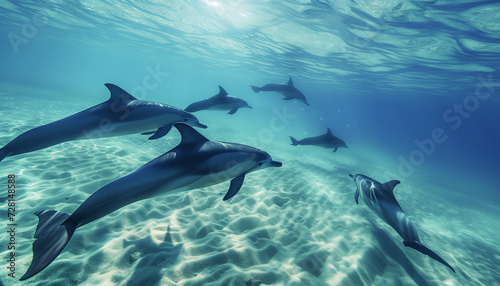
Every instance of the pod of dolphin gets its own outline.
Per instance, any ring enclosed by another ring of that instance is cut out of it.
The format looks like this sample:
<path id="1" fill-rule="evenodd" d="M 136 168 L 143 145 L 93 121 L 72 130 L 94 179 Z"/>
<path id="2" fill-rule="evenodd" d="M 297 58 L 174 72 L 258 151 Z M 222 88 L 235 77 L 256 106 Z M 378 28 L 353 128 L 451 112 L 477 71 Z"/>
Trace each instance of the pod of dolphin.
<path id="1" fill-rule="evenodd" d="M 42 210 L 35 213 L 40 219 L 34 235 L 32 263 L 20 280 L 24 280 L 34 276 L 48 266 L 62 251 L 78 228 L 101 218 L 129 204 L 166 193 L 185 191 L 211 186 L 230 180 L 230 186 L 223 200 L 228 200 L 238 193 L 247 174 L 269 167 L 281 167 L 283 163 L 272 160 L 269 154 L 259 149 L 241 144 L 210 141 L 192 127 L 206 128 L 191 112 L 206 110 L 223 110 L 233 115 L 241 108 L 252 108 L 246 101 L 230 95 L 220 85 L 218 94 L 207 99 L 190 104 L 185 110 L 155 102 L 138 100 L 120 87 L 107 83 L 111 96 L 107 101 L 62 119 L 24 132 L 0 149 L 0 161 L 7 157 L 39 150 L 68 141 L 133 134 L 151 135 L 148 140 L 153 140 L 163 137 L 174 127 L 181 133 L 181 142 L 174 148 L 132 172 L 102 187 L 85 200 L 71 215 L 54 210 Z M 393 188 L 401 182 L 395 180 L 382 184 L 362 174 L 349 175 L 356 183 L 355 202 L 361 197 L 368 207 L 395 230 L 404 239 L 403 244 L 431 257 L 455 271 L 452 267 L 439 256 L 421 243 L 416 229 L 400 207 L 393 193 Z M 297 100 L 309 105 L 303 93 L 296 89 L 291 78 L 286 84 L 268 84 L 261 87 L 251 86 L 254 92 L 277 92 L 284 96 L 283 100 Z M 292 146 L 303 145 L 312 145 L 328 148 L 333 148 L 335 153 L 339 147 L 347 147 L 344 141 L 335 137 L 328 128 L 326 134 L 298 140 L 290 136 Z"/>

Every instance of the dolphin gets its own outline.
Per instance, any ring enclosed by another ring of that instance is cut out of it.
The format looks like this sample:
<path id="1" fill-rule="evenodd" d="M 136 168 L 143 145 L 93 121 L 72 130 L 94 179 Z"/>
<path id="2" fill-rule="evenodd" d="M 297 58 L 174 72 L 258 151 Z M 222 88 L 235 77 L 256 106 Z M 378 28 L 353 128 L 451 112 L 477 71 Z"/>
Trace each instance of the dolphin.
<path id="1" fill-rule="evenodd" d="M 29 268 L 20 280 L 28 279 L 47 267 L 59 254 L 70 240 L 76 229 L 101 218 L 125 206 L 138 201 L 166 193 L 178 192 L 207 187 L 231 180 L 229 190 L 222 200 L 228 200 L 238 192 L 243 184 L 245 176 L 252 172 L 269 167 L 281 167 L 282 163 L 273 161 L 269 154 L 259 149 L 244 145 L 234 143 L 214 142 L 207 139 L 190 126 L 180 123 L 173 124 L 180 132 L 182 139 L 178 146 L 134 171 L 102 187 L 85 200 L 71 215 L 53 210 L 43 210 L 35 213 L 40 219 L 34 237 L 38 239 L 33 244 L 33 259 Z"/>
<path id="2" fill-rule="evenodd" d="M 404 239 L 403 243 L 406 247 L 410 247 L 432 258 L 448 267 L 454 272 L 456 271 L 437 254 L 422 244 L 420 240 L 416 229 L 412 222 L 408 219 L 406 215 L 398 203 L 393 193 L 394 187 L 401 182 L 397 180 L 393 180 L 382 184 L 372 178 L 359 174 L 354 175 L 349 174 L 356 184 L 356 190 L 354 198 L 357 205 L 360 196 L 368 207 L 380 217 L 384 221 L 392 227 Z"/>
<path id="3" fill-rule="evenodd" d="M 290 100 L 295 99 L 304 103 L 309 106 L 309 104 L 306 99 L 302 92 L 297 89 L 294 85 L 291 77 L 290 76 L 288 83 L 284 84 L 267 84 L 261 87 L 254 86 L 250 86 L 255 93 L 259 93 L 261 91 L 272 91 L 280 93 L 284 96 L 283 100 Z"/>
<path id="4" fill-rule="evenodd" d="M 340 139 L 334 136 L 329 128 L 327 128 L 327 132 L 323 135 L 321 135 L 313 137 L 305 138 L 301 140 L 297 141 L 294 137 L 290 136 L 289 136 L 292 142 L 291 145 L 295 146 L 300 145 L 312 145 L 319 146 L 325 148 L 334 148 L 334 152 L 336 152 L 339 147 L 343 147 L 348 148 L 343 140 Z"/>
<path id="5" fill-rule="evenodd" d="M 173 124 L 177 122 L 184 122 L 197 127 L 206 128 L 195 116 L 175 107 L 153 102 L 139 100 L 114 84 L 106 83 L 105 85 L 109 90 L 111 95 L 109 100 L 67 117 L 51 123 L 28 130 L 11 141 L 0 150 L 0 162 L 6 157 L 30 152 L 45 148 L 68 141 L 125 135 L 146 132 L 142 134 L 153 134 L 149 139 L 151 140 L 161 138 L 169 132 Z"/>
<path id="6" fill-rule="evenodd" d="M 202 110 L 229 110 L 228 114 L 235 114 L 239 108 L 247 107 L 245 108 L 252 108 L 245 100 L 232 96 L 231 96 L 225 91 L 223 87 L 219 86 L 219 93 L 207 99 L 190 104 L 185 110 L 187 112 L 196 112 Z"/>

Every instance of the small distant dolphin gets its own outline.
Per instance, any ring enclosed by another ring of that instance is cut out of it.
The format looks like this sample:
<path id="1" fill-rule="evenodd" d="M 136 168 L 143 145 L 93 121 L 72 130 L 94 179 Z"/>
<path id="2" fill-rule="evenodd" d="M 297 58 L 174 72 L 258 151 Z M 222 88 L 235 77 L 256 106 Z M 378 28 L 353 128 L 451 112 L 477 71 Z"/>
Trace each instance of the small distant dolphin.
<path id="1" fill-rule="evenodd" d="M 252 108 L 245 100 L 232 96 L 231 96 L 225 91 L 223 87 L 219 86 L 220 93 L 207 99 L 190 104 L 185 110 L 187 112 L 196 112 L 202 110 L 229 110 L 228 114 L 232 115 L 236 113 L 239 108 Z"/>
<path id="2" fill-rule="evenodd" d="M 190 190 L 207 187 L 231 180 L 229 189 L 223 200 L 227 200 L 234 196 L 240 189 L 243 183 L 245 176 L 251 172 L 270 167 L 281 167 L 282 163 L 273 161 L 269 154 L 259 149 L 239 144 L 210 141 L 188 125 L 178 123 L 173 125 L 181 132 L 182 139 L 178 146 L 134 171 L 112 182 L 98 190 L 79 206 L 77 210 L 71 215 L 53 210 L 45 210 L 34 213 L 40 218 L 34 237 L 38 239 L 33 244 L 33 260 L 28 270 L 20 280 L 28 279 L 47 267 L 59 254 L 69 241 L 76 229 L 105 216 L 129 204 L 169 192 Z"/>
<path id="3" fill-rule="evenodd" d="M 403 243 L 406 247 L 410 247 L 428 256 L 445 265 L 455 272 L 453 268 L 439 256 L 421 243 L 416 229 L 412 223 L 407 217 L 398 203 L 393 193 L 394 187 L 401 182 L 397 180 L 393 180 L 382 184 L 375 180 L 364 175 L 358 174 L 355 175 L 349 174 L 356 184 L 355 201 L 358 205 L 358 198 L 361 197 L 368 207 L 380 217 L 384 221 L 397 231 L 400 236 L 404 239 Z"/>
<path id="4" fill-rule="evenodd" d="M 339 147 L 343 147 L 348 148 L 343 140 L 340 139 L 334 136 L 331 132 L 329 128 L 327 128 L 327 132 L 323 135 L 313 137 L 305 138 L 299 141 L 294 138 L 295 137 L 289 136 L 292 142 L 291 145 L 295 146 L 300 145 L 313 145 L 322 147 L 327 148 L 334 148 L 334 152 L 336 152 Z"/>
<path id="5" fill-rule="evenodd" d="M 282 99 L 284 100 L 288 100 L 297 99 L 297 100 L 302 102 L 309 106 L 307 100 L 301 91 L 299 91 L 296 87 L 295 89 L 291 76 L 287 84 L 267 84 L 261 87 L 253 86 L 251 86 L 252 90 L 256 93 L 260 92 L 261 91 L 272 91 L 277 92 L 281 94 L 286 97 Z"/>
<path id="6" fill-rule="evenodd" d="M 45 148 L 68 141 L 133 134 L 135 133 L 154 134 L 149 139 L 157 139 L 166 135 L 174 123 L 181 122 L 187 123 L 197 127 L 206 128 L 195 116 L 175 107 L 154 102 L 138 100 L 115 84 L 106 83 L 105 86 L 109 89 L 111 96 L 109 100 L 70 116 L 51 123 L 28 130 L 17 137 L 0 149 L 0 162 L 6 157 L 30 152 Z"/>

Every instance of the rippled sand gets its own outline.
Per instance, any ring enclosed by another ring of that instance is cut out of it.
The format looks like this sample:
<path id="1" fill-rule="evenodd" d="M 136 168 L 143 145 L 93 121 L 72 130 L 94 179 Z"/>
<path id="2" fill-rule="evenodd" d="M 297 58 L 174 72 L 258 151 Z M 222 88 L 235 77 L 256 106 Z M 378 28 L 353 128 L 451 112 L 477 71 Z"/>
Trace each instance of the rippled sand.
<path id="1" fill-rule="evenodd" d="M 438 253 L 456 269 L 456 275 L 432 259 L 403 246 L 401 238 L 362 203 L 358 206 L 354 201 L 354 184 L 347 174 L 362 173 L 377 178 L 386 171 L 382 166 L 367 166 L 351 156 L 356 149 L 341 149 L 335 154 L 321 148 L 288 145 L 288 134 L 282 132 L 274 144 L 260 145 L 250 131 L 240 130 L 235 122 L 227 122 L 227 126 L 216 126 L 214 120 L 207 122 L 209 129 L 200 131 L 210 139 L 248 144 L 264 149 L 276 160 L 283 162 L 283 168 L 265 169 L 248 175 L 240 192 L 228 202 L 222 201 L 230 182 L 208 188 L 160 196 L 132 204 L 77 230 L 65 249 L 53 263 L 33 278 L 22 282 L 7 277 L 6 267 L 1 267 L 1 281 L 7 285 L 305 285 L 499 285 L 500 248 L 497 243 L 499 209 L 484 205 L 480 208 L 454 204 L 447 198 L 454 195 L 444 186 L 413 177 L 397 187 L 395 193 L 401 205 L 418 229 L 423 243 Z M 5 179 L 7 173 L 17 173 L 17 278 L 21 277 L 31 263 L 33 235 L 39 219 L 32 213 L 39 210 L 50 209 L 71 213 L 94 191 L 169 150 L 179 142 L 178 131 L 172 131 L 166 138 L 151 142 L 141 135 L 66 143 L 24 155 L 6 158 L 0 165 L 1 175 Z M 3 118 L 0 127 L 0 144 L 4 145 L 15 136 L 31 127 L 54 120 L 87 107 L 88 103 L 73 102 L 63 110 L 57 109 L 58 102 L 38 100 L 39 112 L 28 104 L 18 103 L 9 117 Z M 6 231 L 1 231 L 1 257 L 8 257 Z M 6 218 L 5 203 L 0 212 Z M 44 108 L 50 103 L 52 113 Z"/>

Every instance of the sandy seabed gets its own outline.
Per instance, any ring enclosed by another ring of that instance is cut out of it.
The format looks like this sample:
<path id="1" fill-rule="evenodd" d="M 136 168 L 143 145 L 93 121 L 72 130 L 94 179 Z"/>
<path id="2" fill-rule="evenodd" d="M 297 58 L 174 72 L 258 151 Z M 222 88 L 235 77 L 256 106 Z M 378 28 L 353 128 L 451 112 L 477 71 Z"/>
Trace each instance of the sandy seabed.
<path id="1" fill-rule="evenodd" d="M 469 208 L 450 203 L 446 196 L 454 196 L 444 185 L 414 176 L 396 187 L 395 193 L 401 205 L 418 230 L 423 244 L 441 255 L 458 273 L 453 273 L 443 265 L 403 245 L 401 238 L 362 203 L 358 206 L 354 201 L 355 186 L 348 173 L 363 173 L 378 179 L 377 174 L 385 173 L 383 166 L 366 166 L 349 155 L 352 149 L 342 149 L 334 154 L 328 150 L 307 146 L 291 147 L 283 140 L 267 146 L 257 146 L 255 138 L 234 126 L 216 126 L 209 124 L 209 129 L 199 131 L 214 141 L 227 141 L 246 144 L 264 149 L 276 160 L 283 162 L 283 167 L 265 169 L 248 175 L 240 192 L 228 202 L 221 201 L 229 186 L 229 182 L 207 188 L 158 196 L 129 205 L 99 220 L 78 229 L 62 253 L 44 270 L 29 280 L 21 282 L 7 276 L 8 238 L 7 219 L 0 234 L 0 250 L 3 263 L 0 279 L 5 285 L 322 285 L 500 285 L 500 260 L 498 208 L 481 203 Z M 23 155 L 7 158 L 0 163 L 1 175 L 6 186 L 8 173 L 16 173 L 16 278 L 20 278 L 31 263 L 33 236 L 38 220 L 33 212 L 46 209 L 72 213 L 85 199 L 99 188 L 137 168 L 174 147 L 179 141 L 179 133 L 174 130 L 163 139 L 152 142 L 139 135 L 71 142 Z M 0 125 L 0 145 L 4 145 L 22 132 L 88 107 L 88 103 L 65 103 L 65 110 L 57 109 L 57 101 L 38 99 L 36 103 L 17 103 Z M 0 213 L 7 218 L 7 207 L 4 200 Z M 4 94 L 4 102 L 15 102 L 8 94 Z"/>

